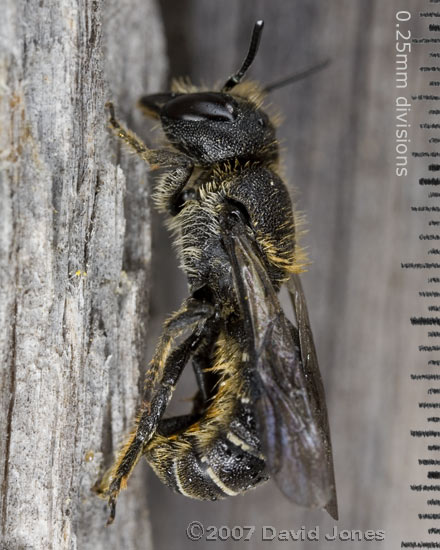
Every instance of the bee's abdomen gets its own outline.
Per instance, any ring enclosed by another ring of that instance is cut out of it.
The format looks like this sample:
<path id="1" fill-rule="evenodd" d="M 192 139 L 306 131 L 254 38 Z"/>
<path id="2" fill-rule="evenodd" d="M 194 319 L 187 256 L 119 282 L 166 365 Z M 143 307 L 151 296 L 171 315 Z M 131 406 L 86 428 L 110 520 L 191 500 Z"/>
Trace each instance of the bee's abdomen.
<path id="1" fill-rule="evenodd" d="M 203 417 L 199 424 L 199 431 L 192 429 L 170 438 L 154 438 L 146 454 L 147 459 L 161 480 L 177 492 L 186 496 L 202 500 L 215 500 L 238 494 L 266 480 L 265 462 L 259 448 L 259 441 L 253 428 L 253 416 L 249 407 L 238 402 L 233 419 L 226 430 L 213 433 L 209 440 L 209 431 L 204 430 Z"/>

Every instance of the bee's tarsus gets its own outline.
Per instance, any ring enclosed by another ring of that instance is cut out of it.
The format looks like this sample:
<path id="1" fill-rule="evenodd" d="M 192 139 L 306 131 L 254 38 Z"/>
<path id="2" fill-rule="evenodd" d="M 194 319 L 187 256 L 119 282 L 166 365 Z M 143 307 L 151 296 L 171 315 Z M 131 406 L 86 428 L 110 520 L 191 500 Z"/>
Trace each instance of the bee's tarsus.
<path id="1" fill-rule="evenodd" d="M 113 102 L 109 101 L 107 103 L 106 101 L 105 108 L 109 111 L 110 115 L 110 119 L 109 120 L 112 125 L 117 122 L 116 119 L 115 114 L 115 110 Z"/>
<path id="2" fill-rule="evenodd" d="M 116 513 L 116 497 L 112 496 L 109 497 L 108 505 L 110 510 L 106 525 L 111 525 L 114 521 Z"/>

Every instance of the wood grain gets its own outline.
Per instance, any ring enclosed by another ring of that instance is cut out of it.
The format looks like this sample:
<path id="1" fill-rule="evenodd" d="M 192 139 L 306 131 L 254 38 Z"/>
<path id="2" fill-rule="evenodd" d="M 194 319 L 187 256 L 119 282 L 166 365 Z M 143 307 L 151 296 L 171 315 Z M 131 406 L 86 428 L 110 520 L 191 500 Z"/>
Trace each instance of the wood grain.
<path id="1" fill-rule="evenodd" d="M 150 247 L 148 195 L 145 167 L 120 156 L 119 145 L 107 129 L 106 100 L 114 100 L 122 117 L 129 112 L 142 91 L 161 86 L 165 65 L 162 27 L 154 1 L 106 2 L 95 0 L 32 2 L 5 0 L 0 23 L 0 153 L 1 157 L 0 318 L 0 485 L 1 489 L 0 546 L 3 550 L 36 549 L 147 549 L 151 547 L 150 528 L 141 471 L 130 489 L 131 496 L 117 514 L 123 528 L 106 529 L 106 505 L 90 491 L 132 420 L 137 399 L 139 368 L 144 362 Z"/>

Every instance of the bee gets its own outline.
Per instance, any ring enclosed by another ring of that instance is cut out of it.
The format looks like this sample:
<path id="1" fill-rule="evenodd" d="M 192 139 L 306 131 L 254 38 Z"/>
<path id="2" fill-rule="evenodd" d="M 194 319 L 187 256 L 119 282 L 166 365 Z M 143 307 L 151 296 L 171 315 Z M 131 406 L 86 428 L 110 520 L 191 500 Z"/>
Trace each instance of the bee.
<path id="1" fill-rule="evenodd" d="M 241 493 L 273 477 L 285 497 L 299 505 L 325 509 L 337 519 L 337 504 L 329 427 L 324 392 L 299 273 L 304 269 L 304 255 L 297 243 L 294 212 L 289 193 L 279 173 L 279 151 L 274 122 L 262 105 L 266 90 L 252 82 L 242 80 L 257 53 L 264 21 L 256 21 L 247 55 L 240 69 L 229 78 L 219 91 L 197 89 L 185 82 L 175 84 L 171 92 L 142 96 L 140 106 L 146 114 L 160 121 L 168 146 L 151 150 L 135 134 L 118 123 L 112 104 L 108 104 L 112 131 L 155 170 L 162 169 L 152 197 L 158 209 L 167 214 L 182 267 L 188 279 L 189 296 L 166 322 L 145 379 L 143 398 L 134 425 L 114 463 L 100 482 L 98 492 L 109 501 L 109 524 L 115 516 L 117 498 L 142 454 L 163 483 L 182 495 L 203 500 L 216 500 Z M 198 386 L 191 413 L 167 419 L 164 415 L 182 370 L 191 361 Z M 281 307 L 277 294 L 284 283 L 288 286 L 297 326 L 289 321 Z"/>

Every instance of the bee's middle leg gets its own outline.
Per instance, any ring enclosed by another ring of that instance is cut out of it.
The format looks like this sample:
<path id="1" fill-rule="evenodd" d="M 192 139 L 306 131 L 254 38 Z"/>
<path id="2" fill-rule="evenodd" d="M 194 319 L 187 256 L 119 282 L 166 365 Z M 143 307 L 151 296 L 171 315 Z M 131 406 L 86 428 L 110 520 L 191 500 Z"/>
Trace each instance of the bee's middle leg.
<path id="1" fill-rule="evenodd" d="M 166 418 L 161 419 L 158 426 L 157 432 L 166 437 L 170 436 L 184 430 L 197 420 L 199 417 L 199 415 L 195 413 L 188 414 Z"/>
<path id="2" fill-rule="evenodd" d="M 193 400 L 193 408 L 192 413 L 199 415 L 205 410 L 213 393 L 215 385 L 219 378 L 210 370 L 214 359 L 215 347 L 218 337 L 219 329 L 217 324 L 211 323 L 205 332 L 204 336 L 192 358 L 192 364 L 197 385 L 198 390 Z"/>

